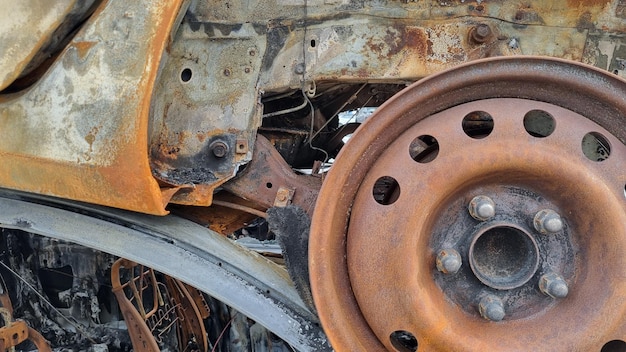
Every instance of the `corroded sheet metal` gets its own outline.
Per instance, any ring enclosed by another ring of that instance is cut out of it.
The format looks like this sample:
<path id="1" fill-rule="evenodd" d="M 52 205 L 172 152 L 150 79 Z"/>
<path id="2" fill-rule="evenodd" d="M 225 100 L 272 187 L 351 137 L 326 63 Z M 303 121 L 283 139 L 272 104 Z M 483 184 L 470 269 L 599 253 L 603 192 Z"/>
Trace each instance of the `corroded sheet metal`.
<path id="1" fill-rule="evenodd" d="M 165 214 L 164 206 L 168 199 L 163 199 L 157 183 L 152 177 L 147 156 L 147 140 L 148 116 L 152 91 L 162 55 L 181 5 L 182 1 L 135 1 L 128 3 L 113 1 L 103 4 L 85 26 L 80 30 L 39 82 L 25 91 L 0 97 L 0 130 L 5 132 L 0 142 L 0 184 L 6 187 L 156 214 Z"/>
<path id="2" fill-rule="evenodd" d="M 7 137 L 0 140 L 1 186 L 162 215 L 168 201 L 182 204 L 211 205 L 214 190 L 232 178 L 240 167 L 251 160 L 256 132 L 264 112 L 259 99 L 265 94 L 291 91 L 314 85 L 356 82 L 408 83 L 459 64 L 480 58 L 511 55 L 542 55 L 589 63 L 623 76 L 626 53 L 623 36 L 626 31 L 626 7 L 623 0 L 574 2 L 569 0 L 515 2 L 505 1 L 435 1 L 279 0 L 225 1 L 213 0 L 192 2 L 188 11 L 179 11 L 182 1 L 153 3 L 146 0 L 128 5 L 115 2 L 104 3 L 76 35 L 44 75 L 32 87 L 17 93 L 0 95 L 0 127 Z M 477 37 L 478 27 L 489 29 Z M 1 73 L 21 70 L 0 68 Z M 44 21 L 48 29 L 55 25 Z"/>
<path id="3" fill-rule="evenodd" d="M 503 1 L 403 1 L 367 2 L 347 0 L 325 1 L 275 0 L 228 3 L 215 0 L 198 3 L 194 10 L 196 21 L 201 22 L 206 33 L 217 38 L 225 38 L 247 27 L 253 27 L 267 42 L 259 84 L 264 91 L 281 91 L 288 88 L 299 89 L 303 81 L 412 81 L 474 59 L 505 55 L 536 55 L 558 57 L 577 61 L 596 62 L 598 51 L 586 50 L 590 34 L 622 33 L 626 30 L 623 0 L 574 2 L 565 0 L 517 2 Z M 479 42 L 471 40 L 471 31 L 480 24 L 489 25 L 492 35 Z"/>
<path id="4" fill-rule="evenodd" d="M 249 26 L 240 30 L 229 38 L 215 38 L 208 35 L 201 24 L 195 22 L 191 13 L 180 27 L 168 52 L 156 86 L 151 111 L 150 148 L 150 159 L 155 177 L 168 184 L 182 186 L 194 184 L 193 190 L 176 194 L 171 200 L 176 203 L 200 205 L 210 205 L 214 189 L 234 176 L 238 167 L 251 159 L 252 155 L 250 146 L 254 145 L 255 131 L 260 126 L 262 110 L 258 100 L 259 92 L 257 80 L 265 47 L 265 41 L 259 41 L 257 33 Z"/>
<path id="5" fill-rule="evenodd" d="M 78 0 L 4 0 L 2 4 L 2 11 L 0 11 L 0 92 L 20 75 L 37 53 L 51 38 L 57 29 L 77 5 Z"/>

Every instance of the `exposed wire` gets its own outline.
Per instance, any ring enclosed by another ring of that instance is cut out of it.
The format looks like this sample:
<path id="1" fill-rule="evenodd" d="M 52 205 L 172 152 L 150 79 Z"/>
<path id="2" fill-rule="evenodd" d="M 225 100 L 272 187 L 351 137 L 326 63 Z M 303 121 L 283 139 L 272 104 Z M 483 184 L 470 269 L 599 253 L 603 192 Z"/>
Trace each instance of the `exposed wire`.
<path id="1" fill-rule="evenodd" d="M 350 98 L 345 101 L 342 105 L 324 124 L 315 134 L 311 135 L 310 140 L 312 140 L 333 120 L 342 112 L 345 107 L 346 106 L 356 99 L 359 93 L 364 89 L 367 84 L 368 83 L 364 83 Z M 368 101 L 369 103 L 369 98 Z"/>
<path id="2" fill-rule="evenodd" d="M 211 348 L 211 352 L 215 352 L 217 347 L 219 346 L 219 342 L 220 342 L 224 334 L 234 319 L 239 313 L 237 312 L 236 314 L 231 317 L 231 318 L 222 330 L 215 343 L 212 349 Z"/>
<path id="3" fill-rule="evenodd" d="M 276 100 L 291 96 L 291 95 L 296 94 L 292 91 L 288 91 L 288 92 L 281 94 L 264 98 L 263 97 L 263 102 L 267 102 Z"/>
<path id="4" fill-rule="evenodd" d="M 78 280 L 81 282 L 86 283 L 84 282 L 89 283 L 91 280 L 77 276 L 66 273 L 52 268 L 45 268 L 45 270 L 59 275 L 73 278 Z M 113 286 L 104 283 L 100 283 L 100 286 L 103 286 L 109 288 L 113 288 Z"/>
<path id="5" fill-rule="evenodd" d="M 298 111 L 306 107 L 307 105 L 306 95 L 305 94 L 305 99 L 301 105 L 287 109 L 277 111 L 265 114 L 262 115 L 263 118 L 267 118 L 290 113 Z"/>
<path id="6" fill-rule="evenodd" d="M 213 200 L 212 204 L 225 207 L 232 209 L 243 211 L 257 216 L 262 218 L 267 219 L 267 213 L 250 207 L 234 203 L 224 201 L 214 200 Z"/>
<path id="7" fill-rule="evenodd" d="M 79 324 L 73 321 L 67 317 L 62 313 L 47 300 L 43 295 L 38 292 L 36 288 L 29 283 L 16 272 L 9 267 L 4 262 L 0 261 L 0 265 L 6 269 L 18 279 L 21 281 L 28 287 L 44 302 L 48 305 L 59 315 L 71 325 L 79 332 L 85 336 L 91 343 L 96 344 L 96 341 L 91 338 L 89 334 L 88 334 L 81 328 Z"/>
<path id="8" fill-rule="evenodd" d="M 311 118 L 309 136 L 307 143 L 311 149 L 322 152 L 324 155 L 324 159 L 321 164 L 325 164 L 329 158 L 328 153 L 324 150 L 320 148 L 313 146 L 312 143 L 313 138 L 311 138 L 314 131 L 314 127 L 315 111 L 314 107 L 310 99 L 305 90 L 305 81 L 307 74 L 306 49 L 306 40 L 308 32 L 308 27 L 307 23 L 308 15 L 308 0 L 304 0 L 304 30 L 302 42 L 303 71 L 301 83 L 301 90 L 306 103 L 310 106 L 310 114 Z"/>

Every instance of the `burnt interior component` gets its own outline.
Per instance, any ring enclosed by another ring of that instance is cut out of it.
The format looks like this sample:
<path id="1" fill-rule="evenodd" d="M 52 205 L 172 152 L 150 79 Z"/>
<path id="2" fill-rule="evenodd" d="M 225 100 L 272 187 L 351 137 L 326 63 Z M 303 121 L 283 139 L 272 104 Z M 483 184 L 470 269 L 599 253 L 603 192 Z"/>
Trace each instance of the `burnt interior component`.
<path id="1" fill-rule="evenodd" d="M 309 215 L 301 208 L 297 206 L 290 205 L 285 207 L 273 207 L 268 210 L 268 218 L 269 228 L 276 236 L 281 247 L 287 268 L 291 278 L 294 283 L 299 295 L 311 311 L 315 312 L 315 307 L 310 287 L 308 263 L 308 248 L 310 221 Z"/>

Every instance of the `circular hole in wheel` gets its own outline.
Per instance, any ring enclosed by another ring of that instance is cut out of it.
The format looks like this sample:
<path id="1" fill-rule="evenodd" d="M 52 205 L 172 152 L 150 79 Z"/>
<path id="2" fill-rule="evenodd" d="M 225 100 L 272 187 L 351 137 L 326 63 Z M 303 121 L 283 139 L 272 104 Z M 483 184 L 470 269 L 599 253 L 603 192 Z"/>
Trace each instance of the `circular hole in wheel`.
<path id="1" fill-rule="evenodd" d="M 550 136 L 554 131 L 556 127 L 556 122 L 553 116 L 549 113 L 545 111 L 541 110 L 531 110 L 525 114 L 523 122 L 525 130 L 533 137 L 544 138 Z"/>
<path id="2" fill-rule="evenodd" d="M 267 182 L 266 184 L 266 188 L 271 189 L 273 186 L 274 185 L 270 182 Z"/>
<path id="3" fill-rule="evenodd" d="M 190 81 L 192 77 L 192 73 L 191 69 L 187 68 L 186 68 L 181 71 L 181 75 L 180 75 L 182 82 L 186 82 Z"/>
<path id="4" fill-rule="evenodd" d="M 398 330 L 393 332 L 390 336 L 390 341 L 393 346 L 397 351 L 402 352 L 413 352 L 417 351 L 418 346 L 418 342 L 414 335 L 407 331 L 402 330 Z"/>
<path id="5" fill-rule="evenodd" d="M 427 135 L 423 135 L 414 139 L 411 143 L 409 147 L 409 154 L 413 160 L 419 163 L 427 163 L 433 161 L 437 157 L 439 150 L 439 145 L 437 140 L 433 136 Z"/>
<path id="6" fill-rule="evenodd" d="M 582 140 L 582 150 L 584 154 L 589 160 L 599 162 L 606 160 L 610 156 L 611 150 L 610 144 L 606 138 L 601 134 L 597 132 L 590 132 L 585 135 Z"/>
<path id="7" fill-rule="evenodd" d="M 489 113 L 482 111 L 473 111 L 468 114 L 463 118 L 462 125 L 463 131 L 470 137 L 476 139 L 481 139 L 487 137 L 493 131 L 494 125 L 494 121 L 492 117 Z"/>
<path id="8" fill-rule="evenodd" d="M 601 352 L 626 352 L 626 342 L 625 342 L 621 340 L 615 340 L 608 342 L 602 347 Z"/>
<path id="9" fill-rule="evenodd" d="M 398 199 L 400 195 L 400 187 L 397 181 L 392 177 L 388 176 L 384 176 L 379 178 L 375 183 L 373 189 L 373 196 L 377 203 L 384 205 L 389 205 L 395 203 Z"/>

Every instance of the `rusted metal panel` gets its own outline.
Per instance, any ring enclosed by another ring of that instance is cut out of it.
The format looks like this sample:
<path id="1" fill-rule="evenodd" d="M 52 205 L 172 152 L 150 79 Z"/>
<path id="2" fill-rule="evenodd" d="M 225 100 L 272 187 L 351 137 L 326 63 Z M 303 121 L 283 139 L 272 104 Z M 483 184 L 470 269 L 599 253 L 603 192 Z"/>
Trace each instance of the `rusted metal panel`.
<path id="1" fill-rule="evenodd" d="M 168 202 L 210 206 L 214 191 L 234 176 L 239 168 L 251 160 L 256 133 L 263 115 L 260 99 L 264 94 L 298 90 L 323 84 L 359 82 L 409 83 L 458 64 L 485 57 L 512 55 L 544 55 L 591 63 L 623 75 L 624 4 L 622 0 L 576 2 L 564 0 L 519 2 L 501 1 L 403 1 L 367 2 L 351 0 L 259 0 L 240 2 L 211 0 L 194 2 L 188 11 L 179 11 L 182 2 L 103 3 L 37 83 L 17 93 L 0 95 L 0 126 L 7 137 L 0 141 L 3 164 L 0 179 L 1 186 L 163 215 Z M 489 31 L 476 37 L 477 27 Z"/>
<path id="2" fill-rule="evenodd" d="M 258 100 L 259 90 L 256 84 L 266 43 L 258 40 L 256 32 L 250 25 L 239 25 L 237 31 L 227 28 L 207 28 L 201 23 L 195 21 L 191 13 L 180 27 L 175 39 L 168 52 L 154 93 L 150 134 L 150 157 L 154 176 L 168 184 L 193 186 L 191 190 L 174 195 L 173 202 L 183 204 L 210 205 L 214 189 L 235 175 L 237 168 L 250 160 L 253 151 L 248 146 L 254 145 L 256 130 L 260 125 L 262 110 Z M 210 37 L 207 33 L 223 32 L 230 34 L 227 38 Z"/>
<path id="3" fill-rule="evenodd" d="M 40 50 L 63 34 L 58 32 L 68 32 L 72 28 L 59 28 L 70 16 L 78 14 L 91 5 L 95 1 L 59 0 L 7 0 L 2 3 L 3 9 L 0 13 L 0 92 L 23 73 L 29 64 L 33 60 Z"/>
<path id="4" fill-rule="evenodd" d="M 1 162 L 0 184 L 5 187 L 68 198 L 155 214 L 165 214 L 164 206 L 167 202 L 152 176 L 147 156 L 147 139 L 148 117 L 152 90 L 161 60 L 182 1 L 135 1 L 127 3 L 113 1 L 103 4 L 85 26 L 80 30 L 39 82 L 25 91 L 0 96 L 0 130 L 5 131 L 0 143 Z"/>
<path id="5" fill-rule="evenodd" d="M 573 2 L 564 0 L 523 2 L 493 1 L 398 1 L 377 2 L 276 0 L 272 1 L 253 1 L 246 6 L 216 1 L 201 2 L 194 9 L 196 20 L 204 23 L 205 28 L 236 28 L 236 24 L 247 23 L 268 40 L 259 84 L 264 91 L 277 91 L 300 88 L 303 81 L 412 81 L 461 63 L 478 58 L 505 55 L 543 55 L 581 61 L 588 34 L 597 32 L 616 33 L 623 32 L 626 28 L 619 14 L 619 1 L 606 2 L 600 1 Z M 470 33 L 478 24 L 487 24 L 494 34 L 484 42 L 471 42 Z M 224 32 L 215 32 L 216 37 L 224 36 Z"/>

